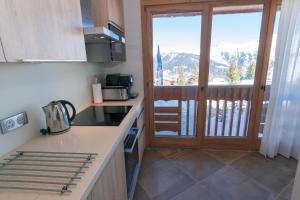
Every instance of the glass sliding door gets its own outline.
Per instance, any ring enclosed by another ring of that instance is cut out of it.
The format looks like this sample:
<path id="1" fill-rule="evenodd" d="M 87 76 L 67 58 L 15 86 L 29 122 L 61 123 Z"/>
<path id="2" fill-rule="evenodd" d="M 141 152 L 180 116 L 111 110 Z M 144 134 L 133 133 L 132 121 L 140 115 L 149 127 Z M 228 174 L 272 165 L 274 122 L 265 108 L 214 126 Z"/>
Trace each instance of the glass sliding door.
<path id="1" fill-rule="evenodd" d="M 263 5 L 244 5 L 242 6 L 235 6 L 217 7 L 213 8 L 212 25 L 210 55 L 210 59 L 208 81 L 206 120 L 205 138 L 214 139 L 222 138 L 226 140 L 242 138 L 248 138 L 249 117 L 251 112 L 251 106 L 254 86 L 255 72 L 257 65 L 257 60 L 263 13 Z"/>
<path id="2" fill-rule="evenodd" d="M 173 139 L 195 139 L 197 135 L 198 107 L 198 91 L 199 77 L 201 32 L 202 16 L 201 10 L 195 11 L 169 12 L 167 8 L 163 13 L 152 14 L 152 34 L 153 72 L 152 76 L 153 100 L 153 137 L 159 140 L 166 137 L 170 142 Z"/>
<path id="3" fill-rule="evenodd" d="M 270 26 L 271 2 L 261 0 L 260 3 L 241 2 L 236 5 L 234 1 L 226 3 L 216 2 L 191 3 L 156 5 L 146 7 L 143 16 L 147 22 L 143 26 L 143 31 L 147 37 L 143 37 L 144 55 L 144 76 L 146 87 L 146 109 L 149 113 L 148 122 L 151 146 L 175 146 L 221 148 L 252 149 L 257 138 L 257 131 L 259 123 L 263 130 L 265 110 L 261 113 L 261 122 L 256 122 L 259 118 L 262 95 L 260 86 L 266 70 L 264 66 L 268 54 L 266 46 L 270 47 Z M 263 108 L 268 102 L 268 93 L 272 75 L 274 53 L 272 49 L 266 85 L 265 99 L 263 103 Z M 272 5 L 272 12 L 274 17 L 275 9 Z M 275 21 L 275 30 L 278 26 Z M 276 32 L 272 35 L 276 37 Z"/>

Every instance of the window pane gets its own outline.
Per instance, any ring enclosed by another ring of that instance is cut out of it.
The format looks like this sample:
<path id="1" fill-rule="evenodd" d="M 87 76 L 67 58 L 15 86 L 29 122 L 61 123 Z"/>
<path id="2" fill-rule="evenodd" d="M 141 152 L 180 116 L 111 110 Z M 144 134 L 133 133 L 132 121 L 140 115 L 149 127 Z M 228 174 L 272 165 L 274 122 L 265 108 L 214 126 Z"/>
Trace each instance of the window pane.
<path id="1" fill-rule="evenodd" d="M 251 108 L 252 95 L 254 80 L 261 28 L 263 11 L 263 5 L 248 5 L 246 6 L 235 6 L 217 7 L 213 9 L 212 28 L 210 55 L 209 75 L 207 104 L 208 114 L 206 117 L 206 137 L 246 137 L 248 129 L 249 119 Z"/>
<path id="2" fill-rule="evenodd" d="M 209 76 L 209 84 L 253 84 L 254 76 L 255 72 L 260 33 L 262 17 L 262 6 L 258 4 L 253 12 L 240 12 L 248 9 L 249 6 L 240 6 L 230 7 L 235 13 L 229 12 L 227 7 L 224 8 L 225 11 L 220 13 L 221 8 L 214 9 L 215 13 L 213 16 L 212 27 L 211 52 Z"/>
<path id="3" fill-rule="evenodd" d="M 178 14 L 155 15 L 153 19 L 153 56 L 154 85 L 162 85 L 166 86 L 171 85 L 198 85 L 199 63 L 200 48 L 201 28 L 201 17 L 200 13 L 188 13 Z"/>
<path id="4" fill-rule="evenodd" d="M 269 85 L 271 84 L 273 76 L 274 65 L 275 59 L 275 54 L 277 39 L 278 30 L 280 15 L 280 10 L 278 9 L 276 13 L 275 21 L 274 26 L 274 30 L 272 40 L 271 50 L 270 53 L 269 64 L 267 76 L 266 84 Z"/>
<path id="5" fill-rule="evenodd" d="M 186 137 L 194 137 L 196 134 L 196 129 L 197 107 L 198 103 L 197 98 L 199 70 L 200 47 L 201 29 L 201 13 L 174 13 L 159 15 L 154 15 L 152 21 L 153 27 L 153 73 L 154 95 L 154 122 L 155 136 Z"/>
<path id="6" fill-rule="evenodd" d="M 269 103 L 270 93 L 272 82 L 274 66 L 275 59 L 275 55 L 277 39 L 278 29 L 279 25 L 280 13 L 280 8 L 278 8 L 275 19 L 273 36 L 272 41 L 271 49 L 270 53 L 269 64 L 267 73 L 265 93 L 264 94 L 264 99 L 262 104 L 262 108 L 261 115 L 259 131 L 258 136 L 260 139 L 263 135 L 263 131 L 265 126 L 266 115 Z"/>

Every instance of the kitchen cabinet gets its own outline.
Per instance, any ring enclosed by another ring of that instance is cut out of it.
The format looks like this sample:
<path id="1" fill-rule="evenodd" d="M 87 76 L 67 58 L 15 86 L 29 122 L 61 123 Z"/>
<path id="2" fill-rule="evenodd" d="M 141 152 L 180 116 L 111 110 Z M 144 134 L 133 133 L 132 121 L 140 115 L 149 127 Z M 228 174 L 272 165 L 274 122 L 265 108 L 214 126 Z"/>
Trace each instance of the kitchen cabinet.
<path id="1" fill-rule="evenodd" d="M 7 62 L 25 62 L 70 61 L 86 61 L 86 55 L 84 38 L 83 34 L 81 13 L 80 2 L 76 0 L 28 0 L 24 1 L 16 0 L 0 0 L 0 35 Z"/>
<path id="2" fill-rule="evenodd" d="M 122 141 L 118 146 L 105 167 L 90 193 L 87 198 L 87 200 L 128 200 L 127 193 L 126 175 L 125 164 L 124 146 Z M 144 116 L 144 109 L 142 108 L 136 118 L 136 122 L 133 126 L 139 128 L 138 147 L 139 151 L 138 152 L 139 156 L 139 160 L 138 169 L 139 170 L 142 159 L 143 154 L 145 147 L 145 139 Z M 132 193 L 129 197 L 132 198 Z"/>
<path id="3" fill-rule="evenodd" d="M 120 30 L 124 32 L 124 20 L 123 1 L 121 0 L 88 0 L 91 5 L 89 5 L 85 2 L 85 5 L 92 8 L 90 12 L 90 16 L 85 16 L 83 17 L 91 18 L 91 22 L 92 20 L 94 26 L 99 26 L 99 27 L 103 26 L 109 28 L 108 25 L 110 24 L 116 27 Z M 82 1 L 87 1 L 85 0 L 80 0 Z"/>
<path id="4" fill-rule="evenodd" d="M 4 53 L 2 45 L 1 38 L 0 39 L 0 62 L 6 62 L 5 56 Z"/>
<path id="5" fill-rule="evenodd" d="M 126 174 L 125 168 L 124 151 L 123 142 L 121 142 L 113 154 L 113 155 L 106 166 L 98 180 L 96 182 L 94 186 L 87 199 L 88 200 L 127 200 Z"/>
<path id="6" fill-rule="evenodd" d="M 108 0 L 108 10 L 109 18 L 108 16 L 109 22 L 118 27 L 122 29 L 120 30 L 124 30 L 124 17 L 123 4 L 123 0 Z"/>

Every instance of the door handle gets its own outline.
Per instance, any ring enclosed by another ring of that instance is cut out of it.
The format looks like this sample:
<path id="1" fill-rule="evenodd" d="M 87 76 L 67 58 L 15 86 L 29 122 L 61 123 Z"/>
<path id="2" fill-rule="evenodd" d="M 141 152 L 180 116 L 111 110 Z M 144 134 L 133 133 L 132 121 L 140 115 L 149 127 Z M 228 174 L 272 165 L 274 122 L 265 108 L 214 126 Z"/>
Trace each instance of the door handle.
<path id="1" fill-rule="evenodd" d="M 202 93 L 204 90 L 204 86 L 201 86 L 200 89 Z"/>
<path id="2" fill-rule="evenodd" d="M 140 132 L 141 133 L 138 128 L 131 128 L 130 131 L 125 139 L 124 144 L 124 152 L 127 153 L 132 153 L 135 145 L 138 140 Z"/>

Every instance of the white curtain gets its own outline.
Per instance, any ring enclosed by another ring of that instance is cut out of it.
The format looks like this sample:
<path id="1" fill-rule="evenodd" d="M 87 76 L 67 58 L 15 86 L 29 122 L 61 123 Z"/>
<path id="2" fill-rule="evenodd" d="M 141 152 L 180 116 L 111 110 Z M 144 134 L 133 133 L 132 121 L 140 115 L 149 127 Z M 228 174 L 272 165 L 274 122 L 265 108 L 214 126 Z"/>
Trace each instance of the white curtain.
<path id="1" fill-rule="evenodd" d="M 279 153 L 287 157 L 294 157 L 298 159 L 300 154 L 300 50 L 300 0 L 283 0 L 282 3 L 276 49 L 275 62 L 271 92 L 269 105 L 266 118 L 266 123 L 260 151 L 263 155 L 273 158 Z"/>

